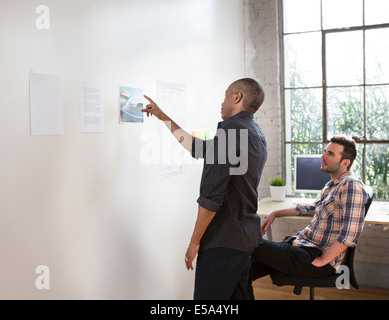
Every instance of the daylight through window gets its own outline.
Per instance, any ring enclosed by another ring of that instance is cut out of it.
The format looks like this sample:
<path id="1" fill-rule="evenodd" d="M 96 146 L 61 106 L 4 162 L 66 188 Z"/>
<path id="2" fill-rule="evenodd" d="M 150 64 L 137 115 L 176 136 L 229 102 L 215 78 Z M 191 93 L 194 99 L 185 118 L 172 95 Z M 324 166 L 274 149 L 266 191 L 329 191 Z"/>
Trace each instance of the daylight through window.
<path id="1" fill-rule="evenodd" d="M 376 199 L 389 199 L 389 41 L 389 0 L 280 0 L 280 5 L 283 16 L 282 22 L 283 78 L 282 88 L 283 92 L 285 127 L 285 152 L 286 158 L 285 169 L 289 187 L 288 194 L 294 194 L 294 155 L 305 154 L 321 154 L 329 140 L 334 134 L 343 133 L 354 137 L 358 143 L 358 156 L 351 170 L 364 182 L 374 188 Z"/>

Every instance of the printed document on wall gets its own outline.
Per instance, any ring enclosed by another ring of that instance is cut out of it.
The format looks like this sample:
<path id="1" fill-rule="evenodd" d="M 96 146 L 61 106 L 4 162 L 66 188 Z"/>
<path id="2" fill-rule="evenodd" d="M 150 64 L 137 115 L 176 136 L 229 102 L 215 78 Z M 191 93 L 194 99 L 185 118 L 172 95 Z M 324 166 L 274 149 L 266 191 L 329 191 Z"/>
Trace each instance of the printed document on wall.
<path id="1" fill-rule="evenodd" d="M 158 81 L 157 86 L 158 103 L 160 104 L 161 108 L 183 127 L 185 127 L 185 118 L 187 114 L 186 103 L 186 84 L 181 84 Z M 187 168 L 186 163 L 186 156 L 189 156 L 185 150 L 176 140 L 163 123 L 161 123 L 162 136 L 161 143 L 161 163 L 160 172 L 161 176 L 168 176 L 185 172 Z"/>
<path id="2" fill-rule="evenodd" d="M 80 78 L 80 118 L 81 132 L 104 132 L 104 112 L 103 97 L 102 82 L 98 80 L 85 78 Z"/>
<path id="3" fill-rule="evenodd" d="M 31 132 L 32 135 L 64 135 L 63 110 L 62 103 L 61 82 L 60 77 L 51 75 L 40 74 L 31 72 L 30 75 L 30 110 Z"/>

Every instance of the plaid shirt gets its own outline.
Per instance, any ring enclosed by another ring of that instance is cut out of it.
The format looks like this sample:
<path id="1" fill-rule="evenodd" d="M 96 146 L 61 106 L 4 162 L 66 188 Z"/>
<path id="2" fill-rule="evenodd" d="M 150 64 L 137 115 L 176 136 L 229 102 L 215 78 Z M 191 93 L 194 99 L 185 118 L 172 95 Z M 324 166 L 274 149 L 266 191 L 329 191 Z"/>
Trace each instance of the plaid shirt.
<path id="1" fill-rule="evenodd" d="M 336 241 L 344 244 L 348 246 L 355 246 L 358 239 L 362 232 L 364 224 L 365 209 L 365 205 L 367 201 L 367 195 L 362 184 L 351 172 L 347 172 L 338 179 L 334 181 L 329 181 L 322 190 L 319 197 L 313 205 L 297 205 L 296 208 L 297 215 L 306 216 L 314 216 L 310 223 L 304 230 L 297 233 L 293 242 L 293 246 L 304 247 L 315 247 L 320 249 L 324 252 Z M 329 264 L 336 269 L 342 264 L 346 256 L 346 250 L 329 263 Z"/>

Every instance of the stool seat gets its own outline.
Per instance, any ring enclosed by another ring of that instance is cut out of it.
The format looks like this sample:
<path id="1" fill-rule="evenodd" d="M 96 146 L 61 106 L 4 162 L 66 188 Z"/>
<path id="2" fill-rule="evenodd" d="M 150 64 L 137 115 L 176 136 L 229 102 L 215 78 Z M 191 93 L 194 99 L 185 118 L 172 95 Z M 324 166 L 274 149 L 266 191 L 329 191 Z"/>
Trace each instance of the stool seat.
<path id="1" fill-rule="evenodd" d="M 309 287 L 336 287 L 336 281 L 340 274 L 336 274 L 324 277 L 310 278 L 298 277 L 289 275 L 279 272 L 275 272 L 270 275 L 273 283 L 278 286 L 290 285 L 294 286 Z"/>

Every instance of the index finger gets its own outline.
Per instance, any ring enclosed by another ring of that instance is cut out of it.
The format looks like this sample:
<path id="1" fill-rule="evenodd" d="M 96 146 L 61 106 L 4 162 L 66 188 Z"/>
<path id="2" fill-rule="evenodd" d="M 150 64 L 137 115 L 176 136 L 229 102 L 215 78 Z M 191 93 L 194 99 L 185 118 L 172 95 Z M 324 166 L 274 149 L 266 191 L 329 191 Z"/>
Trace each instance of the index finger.
<path id="1" fill-rule="evenodd" d="M 150 103 L 154 103 L 155 105 L 155 103 L 152 99 L 145 95 L 144 96 Z"/>

